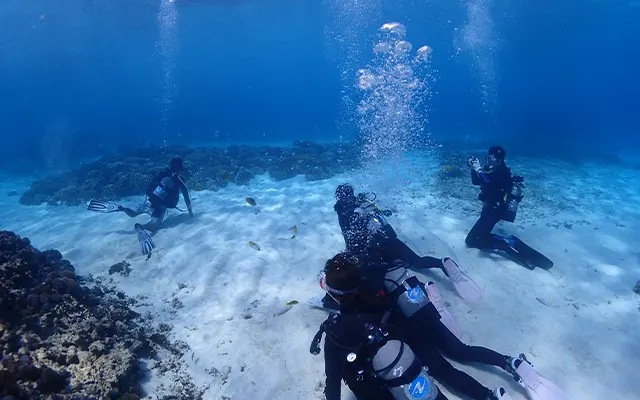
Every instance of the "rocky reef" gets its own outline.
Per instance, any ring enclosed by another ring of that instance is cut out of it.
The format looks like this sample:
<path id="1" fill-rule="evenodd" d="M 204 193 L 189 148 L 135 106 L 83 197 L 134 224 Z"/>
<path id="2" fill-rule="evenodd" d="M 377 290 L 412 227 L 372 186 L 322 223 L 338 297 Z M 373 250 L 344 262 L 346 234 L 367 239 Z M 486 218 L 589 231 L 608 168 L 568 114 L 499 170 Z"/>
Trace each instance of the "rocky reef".
<path id="1" fill-rule="evenodd" d="M 311 142 L 297 142 L 289 147 L 257 146 L 234 146 L 226 148 L 191 148 L 183 147 L 138 149 L 102 158 L 94 162 L 82 165 L 77 169 L 41 180 L 32 183 L 29 189 L 21 196 L 20 203 L 26 205 L 35 205 L 45 203 L 52 205 L 77 205 L 94 198 L 106 200 L 116 200 L 126 196 L 144 194 L 150 179 L 166 166 L 171 157 L 178 156 L 183 158 L 186 169 L 185 177 L 191 190 L 217 190 L 231 183 L 242 185 L 247 183 L 257 175 L 268 173 L 274 180 L 283 180 L 303 174 L 307 180 L 319 180 L 328 178 L 358 166 L 358 155 L 357 146 L 350 144 L 319 144 Z"/>
<path id="2" fill-rule="evenodd" d="M 143 396 L 139 383 L 145 374 L 141 360 L 156 356 L 159 350 L 173 347 L 164 335 L 144 325 L 139 315 L 128 307 L 132 301 L 122 293 L 95 283 L 91 284 L 75 274 L 74 267 L 55 250 L 39 251 L 32 247 L 28 239 L 6 231 L 0 231 L 0 400 L 72 399 L 76 400 L 107 399 L 136 400 Z M 201 392 L 195 395 L 166 397 L 164 398 L 201 398 Z M 184 376 L 184 385 L 175 390 L 184 393 L 184 387 L 192 386 Z"/>

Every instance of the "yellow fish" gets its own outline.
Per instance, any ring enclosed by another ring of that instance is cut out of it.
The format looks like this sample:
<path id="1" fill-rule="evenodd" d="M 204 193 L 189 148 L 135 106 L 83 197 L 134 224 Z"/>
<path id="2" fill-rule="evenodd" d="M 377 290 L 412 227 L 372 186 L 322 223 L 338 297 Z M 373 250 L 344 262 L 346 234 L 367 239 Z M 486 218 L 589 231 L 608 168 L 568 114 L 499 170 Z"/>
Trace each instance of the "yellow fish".
<path id="1" fill-rule="evenodd" d="M 200 186 L 196 186 L 198 187 L 194 188 L 194 191 L 199 192 L 203 191 L 204 189 Z"/>
<path id="2" fill-rule="evenodd" d="M 250 247 L 254 249 L 255 250 L 259 251 L 261 250 L 259 245 L 256 243 L 252 241 L 249 241 L 248 243 Z"/>
<path id="3" fill-rule="evenodd" d="M 290 310 L 294 305 L 298 304 L 298 301 L 296 300 L 292 300 L 284 304 L 283 308 L 277 311 L 273 314 L 273 317 L 276 317 L 282 315 Z"/>
<path id="4" fill-rule="evenodd" d="M 247 203 L 252 206 L 256 206 L 257 205 L 256 201 L 252 198 L 251 197 L 247 197 L 246 200 Z"/>
<path id="5" fill-rule="evenodd" d="M 292 231 L 293 235 L 290 239 L 294 239 L 296 237 L 297 231 L 297 227 L 298 226 L 294 225 L 289 229 Z"/>

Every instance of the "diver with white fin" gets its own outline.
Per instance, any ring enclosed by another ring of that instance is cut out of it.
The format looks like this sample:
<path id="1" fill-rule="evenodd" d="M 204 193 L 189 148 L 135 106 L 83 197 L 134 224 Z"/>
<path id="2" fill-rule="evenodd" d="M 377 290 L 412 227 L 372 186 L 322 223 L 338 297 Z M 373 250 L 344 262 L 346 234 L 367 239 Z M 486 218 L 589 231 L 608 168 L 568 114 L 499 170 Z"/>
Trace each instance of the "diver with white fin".
<path id="1" fill-rule="evenodd" d="M 145 201 L 134 210 L 111 202 L 98 200 L 91 200 L 87 208 L 88 210 L 102 213 L 123 212 L 128 216 L 133 218 L 143 214 L 151 215 L 151 220 L 144 224 L 135 224 L 135 229 L 138 236 L 142 255 L 150 255 L 155 246 L 149 235 L 146 231 L 155 232 L 160 228 L 168 209 L 177 207 L 181 193 L 182 193 L 189 215 L 194 216 L 188 189 L 180 173 L 185 171 L 181 157 L 175 157 L 170 160 L 169 166 L 158 173 L 150 183 L 147 188 Z"/>
<path id="2" fill-rule="evenodd" d="M 498 250 L 503 251 L 513 258 L 519 263 L 530 269 L 538 267 L 548 270 L 553 266 L 553 262 L 537 251 L 527 245 L 515 236 L 506 237 L 492 233 L 493 228 L 500 221 L 515 222 L 518 206 L 523 197 L 524 186 L 522 177 L 513 175 L 505 163 L 506 151 L 500 146 L 491 146 L 488 151 L 485 165 L 481 166 L 480 161 L 475 157 L 469 158 L 468 165 L 471 170 L 472 184 L 482 187 L 478 199 L 483 202 L 483 209 L 480 217 L 470 231 L 465 241 L 468 247 L 484 250 Z"/>
<path id="3" fill-rule="evenodd" d="M 347 252 L 354 254 L 366 254 L 370 260 L 379 259 L 386 263 L 398 259 L 407 262 L 412 270 L 420 270 L 436 268 L 442 270 L 447 277 L 449 277 L 457 293 L 466 301 L 470 303 L 476 303 L 482 299 L 481 289 L 471 278 L 462 272 L 457 264 L 452 259 L 447 257 L 440 259 L 429 256 L 419 256 L 403 242 L 398 238 L 396 233 L 385 218 L 392 215 L 391 210 L 381 210 L 374 202 L 376 194 L 368 193 L 361 193 L 356 196 L 352 184 L 340 184 L 335 191 L 336 204 L 335 202 L 334 209 L 338 216 L 339 224 L 345 241 Z"/>
<path id="4" fill-rule="evenodd" d="M 487 363 L 499 366 L 507 370 L 513 359 L 485 348 L 465 346 L 439 320 L 438 311 L 430 303 L 421 286 L 411 279 L 404 268 L 382 269 L 388 273 L 374 280 L 371 270 L 364 276 L 366 269 L 358 258 L 341 253 L 328 260 L 319 276 L 321 286 L 337 306 L 339 313 L 331 313 L 315 336 L 311 346 L 311 354 L 320 354 L 319 344 L 324 332 L 327 336 L 325 343 L 325 369 L 326 377 L 325 394 L 327 400 L 340 400 L 340 380 L 344 379 L 358 400 L 429 399 L 446 399 L 434 383 L 433 379 L 472 400 L 508 400 L 509 396 L 503 388 L 488 389 L 464 372 L 456 369 L 438 352 L 440 344 L 448 342 L 462 345 L 457 349 L 468 354 L 458 361 L 482 361 L 475 358 L 496 359 Z M 385 373 L 394 367 L 400 372 L 394 376 Z M 457 360 L 460 355 L 445 352 L 449 356 Z M 406 344 L 407 352 L 403 351 L 402 343 Z M 398 289 L 388 293 L 391 286 Z"/>

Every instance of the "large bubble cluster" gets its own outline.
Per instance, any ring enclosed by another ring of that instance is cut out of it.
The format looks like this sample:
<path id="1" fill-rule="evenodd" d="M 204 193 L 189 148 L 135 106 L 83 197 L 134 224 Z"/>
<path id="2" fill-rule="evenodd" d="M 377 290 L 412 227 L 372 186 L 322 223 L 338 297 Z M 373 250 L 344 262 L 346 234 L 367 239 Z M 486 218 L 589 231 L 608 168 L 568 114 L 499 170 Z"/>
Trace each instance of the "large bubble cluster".
<path id="1" fill-rule="evenodd" d="M 430 84 L 433 79 L 430 64 L 432 49 L 428 46 L 421 47 L 414 52 L 412 44 L 406 40 L 406 27 L 398 22 L 385 23 L 380 29 L 380 39 L 373 47 L 373 60 L 370 65 L 357 71 L 357 86 L 362 92 L 362 99 L 358 107 L 360 136 L 363 147 L 363 156 L 365 161 L 374 162 L 403 155 L 406 151 L 423 146 L 429 142 L 425 130 L 429 110 L 423 103 L 431 98 Z"/>

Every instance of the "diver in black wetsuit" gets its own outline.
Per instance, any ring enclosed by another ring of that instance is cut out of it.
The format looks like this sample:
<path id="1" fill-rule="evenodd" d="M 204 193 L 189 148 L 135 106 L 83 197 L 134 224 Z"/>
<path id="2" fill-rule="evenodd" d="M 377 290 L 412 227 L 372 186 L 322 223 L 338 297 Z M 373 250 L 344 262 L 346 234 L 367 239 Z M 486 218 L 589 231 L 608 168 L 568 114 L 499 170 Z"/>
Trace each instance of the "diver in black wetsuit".
<path id="1" fill-rule="evenodd" d="M 151 215 L 151 219 L 148 223 L 140 225 L 142 228 L 153 232 L 158 230 L 169 208 L 174 208 L 178 205 L 180 193 L 182 193 L 189 215 L 193 217 L 193 213 L 188 189 L 179 173 L 184 171 L 183 160 L 179 157 L 175 157 L 171 159 L 168 167 L 159 172 L 149 184 L 146 193 L 146 199 L 134 210 L 130 208 L 119 206 L 118 210 L 133 218 L 145 213 Z"/>
<path id="2" fill-rule="evenodd" d="M 494 249 L 510 252 L 512 244 L 508 238 L 491 233 L 496 224 L 501 220 L 514 222 L 518 203 L 522 198 L 522 178 L 513 176 L 510 170 L 505 163 L 506 152 L 502 147 L 494 146 L 489 148 L 485 166 L 481 167 L 479 160 L 473 156 L 468 163 L 471 170 L 472 184 L 482 187 L 478 198 L 484 203 L 480 218 L 472 228 L 465 240 L 467 246 L 483 250 Z M 516 189 L 520 191 L 515 193 Z"/>
<path id="3" fill-rule="evenodd" d="M 360 254 L 367 253 L 368 257 L 372 259 L 378 258 L 387 262 L 397 259 L 402 259 L 417 269 L 438 268 L 444 270 L 442 260 L 431 256 L 419 256 L 403 242 L 397 238 L 397 234 L 385 218 L 393 213 L 389 210 L 380 210 L 366 194 L 355 195 L 353 186 L 349 184 L 343 184 L 337 188 L 335 193 L 336 201 L 334 209 L 338 216 L 339 224 L 344 237 L 347 251 L 351 254 Z"/>
<path id="4" fill-rule="evenodd" d="M 419 256 L 397 237 L 396 233 L 385 218 L 393 214 L 388 210 L 382 210 L 372 201 L 376 198 L 374 193 L 355 195 L 353 187 L 349 184 L 341 184 L 336 190 L 336 202 L 334 209 L 337 213 L 340 226 L 345 240 L 347 252 L 353 254 L 364 255 L 366 259 L 373 261 L 388 262 L 399 259 L 405 261 L 412 269 L 417 270 L 436 268 L 441 269 L 449 279 L 460 296 L 472 304 L 482 297 L 481 290 L 459 267 L 452 259 L 447 257 L 440 259 L 429 256 Z"/>
<path id="5" fill-rule="evenodd" d="M 420 285 L 402 273 L 398 275 L 393 272 L 401 271 L 402 267 L 363 266 L 359 260 L 344 254 L 338 254 L 326 263 L 321 279 L 321 285 L 339 306 L 340 315 L 332 314 L 322 325 L 312 344 L 311 351 L 316 355 L 319 351 L 318 345 L 323 331 L 327 333 L 325 344 L 326 399 L 331 400 L 340 398 L 340 380 L 344 379 L 358 399 L 404 399 L 405 397 L 391 397 L 383 389 L 395 394 L 380 378 L 379 374 L 373 374 L 370 360 L 379 346 L 367 352 L 368 347 L 360 345 L 364 341 L 371 344 L 371 338 L 377 338 L 376 332 L 388 332 L 385 340 L 396 339 L 406 342 L 418 358 L 428 369 L 428 373 L 442 383 L 474 400 L 491 400 L 508 398 L 503 388 L 490 390 L 465 373 L 456 369 L 440 355 L 439 350 L 460 361 L 476 361 L 498 366 L 511 373 L 515 362 L 521 359 L 508 357 L 486 348 L 468 346 L 457 339 L 440 321 L 438 312 L 425 294 L 416 296 L 413 289 L 406 291 L 404 285 Z M 389 293 L 385 287 L 386 282 L 393 282 L 403 289 Z M 349 352 L 356 354 L 349 362 Z M 413 375 L 408 377 L 408 383 L 415 379 Z M 391 354 L 391 361 L 397 358 Z M 432 398 L 444 399 L 444 396 Z M 376 363 L 373 357 L 374 368 Z"/>
<path id="6" fill-rule="evenodd" d="M 523 197 L 523 177 L 512 175 L 510 170 L 505 163 L 506 152 L 502 147 L 494 146 L 489 149 L 485 167 L 481 167 L 479 160 L 473 156 L 468 163 L 471 170 L 472 183 L 481 187 L 479 198 L 484 204 L 480 218 L 472 228 L 465 240 L 467 246 L 484 250 L 500 250 L 505 252 L 516 261 L 530 269 L 537 267 L 547 270 L 553 267 L 553 262 L 548 258 L 526 244 L 516 236 L 506 237 L 492 233 L 492 230 L 500 220 L 511 222 L 515 221 L 518 206 Z"/>
<path id="7" fill-rule="evenodd" d="M 321 285 L 339 306 L 339 313 L 331 313 L 314 338 L 310 348 L 311 353 L 315 355 L 319 354 L 322 334 L 326 333 L 324 348 L 325 374 L 326 376 L 324 393 L 326 400 L 341 400 L 341 381 L 343 380 L 358 400 L 396 400 L 418 398 L 429 400 L 447 400 L 434 383 L 404 340 L 408 333 L 396 324 L 396 318 L 391 315 L 392 300 L 381 293 L 364 289 L 360 267 L 343 254 L 339 254 L 326 262 L 321 279 Z M 405 394 L 402 385 L 408 387 L 410 392 Z"/>

